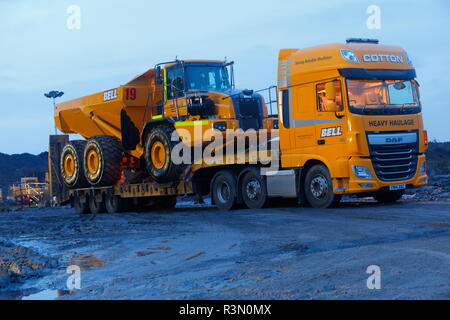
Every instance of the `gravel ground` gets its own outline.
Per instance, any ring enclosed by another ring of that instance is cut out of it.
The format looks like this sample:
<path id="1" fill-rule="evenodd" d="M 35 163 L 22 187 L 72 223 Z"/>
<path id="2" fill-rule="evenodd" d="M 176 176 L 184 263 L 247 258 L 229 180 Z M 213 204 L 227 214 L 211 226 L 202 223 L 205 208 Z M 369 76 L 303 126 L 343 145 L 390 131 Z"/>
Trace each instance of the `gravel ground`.
<path id="1" fill-rule="evenodd" d="M 171 212 L 131 213 L 111 215 L 75 215 L 70 208 L 30 209 L 0 213 L 0 298 L 9 299 L 248 299 L 450 299 L 450 201 L 418 202 L 407 197 L 401 203 L 387 205 L 380 205 L 369 201 L 344 203 L 340 208 L 324 210 L 305 208 L 272 208 L 256 210 L 219 211 L 208 205 L 196 206 L 183 201 Z M 81 290 L 69 290 L 66 285 L 69 275 L 65 270 L 70 264 L 81 267 Z M 381 290 L 369 290 L 366 285 L 369 275 L 365 271 L 370 264 L 381 267 Z"/>

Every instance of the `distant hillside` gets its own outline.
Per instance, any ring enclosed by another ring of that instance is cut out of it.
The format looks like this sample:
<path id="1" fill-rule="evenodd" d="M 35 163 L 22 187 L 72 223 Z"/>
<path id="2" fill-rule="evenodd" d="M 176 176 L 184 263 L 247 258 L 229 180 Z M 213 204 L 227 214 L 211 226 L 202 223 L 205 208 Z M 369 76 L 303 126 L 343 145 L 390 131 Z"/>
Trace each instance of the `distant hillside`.
<path id="1" fill-rule="evenodd" d="M 26 153 L 9 155 L 0 153 L 0 187 L 3 191 L 3 196 L 6 197 L 9 186 L 19 181 L 23 177 L 38 177 L 41 182 L 45 177 L 45 173 L 47 170 L 47 161 L 48 153 L 44 152 L 38 155 L 34 155 Z"/>
<path id="2" fill-rule="evenodd" d="M 16 183 L 21 177 L 30 176 L 37 176 L 43 182 L 47 168 L 47 152 L 44 152 L 38 155 L 33 155 L 26 153 L 9 155 L 0 153 L 0 186 L 3 190 L 3 195 L 7 196 L 7 191 L 10 185 Z M 450 142 L 430 142 L 427 154 L 428 174 L 432 176 L 445 174 L 446 175 L 450 174 Z"/>

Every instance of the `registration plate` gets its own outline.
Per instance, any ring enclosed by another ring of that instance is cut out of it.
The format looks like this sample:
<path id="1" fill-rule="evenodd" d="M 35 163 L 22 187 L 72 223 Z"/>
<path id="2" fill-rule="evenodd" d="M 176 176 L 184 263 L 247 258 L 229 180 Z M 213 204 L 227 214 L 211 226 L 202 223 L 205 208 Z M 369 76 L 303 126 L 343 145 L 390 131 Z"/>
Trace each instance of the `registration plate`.
<path id="1" fill-rule="evenodd" d="M 404 184 L 399 184 L 395 185 L 391 185 L 389 186 L 389 190 L 402 190 L 406 189 L 406 185 Z"/>

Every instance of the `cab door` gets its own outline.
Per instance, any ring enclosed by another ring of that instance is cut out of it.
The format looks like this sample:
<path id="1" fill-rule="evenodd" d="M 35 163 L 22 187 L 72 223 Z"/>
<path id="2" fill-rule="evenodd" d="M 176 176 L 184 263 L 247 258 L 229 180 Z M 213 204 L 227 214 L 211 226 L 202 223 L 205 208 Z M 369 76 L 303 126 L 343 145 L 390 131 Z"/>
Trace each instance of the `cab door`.
<path id="1" fill-rule="evenodd" d="M 344 98 L 341 80 L 337 79 L 328 81 L 315 83 L 316 102 L 315 115 L 315 126 L 316 144 L 318 148 L 318 152 L 332 161 L 337 159 L 345 150 L 344 146 L 347 132 L 347 123 L 344 119 Z"/>

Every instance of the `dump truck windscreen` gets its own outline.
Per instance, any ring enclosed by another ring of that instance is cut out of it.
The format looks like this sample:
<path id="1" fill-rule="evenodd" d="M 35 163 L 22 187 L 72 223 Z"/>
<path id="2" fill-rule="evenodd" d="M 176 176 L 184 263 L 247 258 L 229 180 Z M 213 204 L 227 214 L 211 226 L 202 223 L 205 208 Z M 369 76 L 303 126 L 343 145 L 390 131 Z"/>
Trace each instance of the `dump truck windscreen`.
<path id="1" fill-rule="evenodd" d="M 229 76 L 228 71 L 226 67 L 222 65 L 188 65 L 186 68 L 186 78 L 187 86 L 188 90 L 194 90 L 217 91 L 225 91 L 231 88 Z"/>

